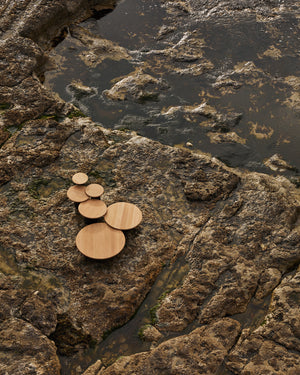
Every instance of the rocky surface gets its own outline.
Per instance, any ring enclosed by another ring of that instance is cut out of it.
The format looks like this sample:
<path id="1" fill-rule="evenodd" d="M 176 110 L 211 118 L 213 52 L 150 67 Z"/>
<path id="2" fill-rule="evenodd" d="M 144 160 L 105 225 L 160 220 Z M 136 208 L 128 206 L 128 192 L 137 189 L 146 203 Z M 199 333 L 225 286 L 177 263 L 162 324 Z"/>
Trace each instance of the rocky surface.
<path id="1" fill-rule="evenodd" d="M 290 374 L 297 373 L 300 367 L 299 348 L 299 306 L 298 302 L 299 294 L 299 268 L 298 273 L 286 276 L 278 287 L 274 291 L 268 313 L 260 326 L 252 332 L 246 329 L 242 331 L 239 341 L 228 357 L 226 361 L 227 366 L 235 373 L 244 374 L 252 373 L 259 374 L 269 373 L 284 374 Z"/>
<path id="2" fill-rule="evenodd" d="M 107 369 L 101 369 L 99 374 L 135 374 L 143 372 L 147 374 L 158 374 L 164 372 L 170 374 L 190 374 L 191 372 L 197 374 L 216 374 L 223 361 L 225 356 L 234 343 L 239 332 L 239 323 L 231 319 L 223 319 L 204 327 L 198 328 L 188 335 L 184 335 L 167 341 L 161 344 L 149 353 L 142 353 L 120 359 Z"/>
<path id="3" fill-rule="evenodd" d="M 30 324 L 22 320 L 14 318 L 8 318 L 0 325 L 1 341 L 1 347 L 0 356 L 1 360 L 0 365 L 0 374 L 47 374 L 55 375 L 60 373 L 60 364 L 56 354 L 56 348 L 53 342 L 45 336 L 43 336 L 41 332 Z"/>
<path id="4" fill-rule="evenodd" d="M 1 356 L 0 374 L 60 374 L 59 354 L 72 357 L 77 352 L 87 357 L 85 349 L 101 341 L 106 334 L 131 319 L 146 296 L 163 267 L 182 257 L 188 262 L 188 269 L 180 285 L 164 292 L 152 312 L 153 320 L 145 336 L 153 343 L 150 351 L 121 358 L 110 366 L 93 357 L 94 364 L 85 374 L 181 373 L 214 374 L 230 371 L 236 374 L 295 374 L 299 368 L 299 264 L 300 224 L 299 191 L 285 178 L 233 170 L 208 155 L 163 145 L 129 132 L 110 131 L 86 118 L 73 106 L 65 103 L 42 85 L 43 68 L 47 61 L 47 50 L 53 41 L 69 23 L 83 19 L 96 10 L 113 7 L 113 1 L 63 1 L 41 2 L 36 0 L 21 2 L 11 0 L 0 6 L 0 57 L 1 75 L 0 98 L 1 117 L 0 182 L 0 304 Z M 75 249 L 75 236 L 86 223 L 66 196 L 72 175 L 79 171 L 87 173 L 91 182 L 101 183 L 105 189 L 103 199 L 108 204 L 123 200 L 137 204 L 143 212 L 143 222 L 138 228 L 126 233 L 126 247 L 117 257 L 104 261 L 94 261 L 86 258 Z M 163 2 L 169 14 L 204 12 L 204 5 L 209 18 L 218 10 L 253 12 L 259 17 L 280 17 L 276 4 L 245 2 L 241 5 L 225 2 L 221 9 L 218 2 L 208 4 L 192 0 L 188 2 L 173 1 Z M 245 314 L 250 303 L 263 300 L 272 294 L 270 306 L 258 323 L 250 328 L 238 323 L 238 316 Z M 206 105 L 191 107 L 182 105 L 177 111 L 193 117 L 199 111 L 213 122 L 224 122 L 223 115 Z M 136 100 L 141 89 L 132 78 L 133 91 L 127 91 Z M 162 83 L 144 75 L 145 82 L 156 85 Z M 240 69 L 244 74 L 254 66 L 244 64 Z M 235 112 L 230 119 L 234 124 L 240 118 Z M 74 85 L 75 89 L 87 90 L 85 86 Z M 175 60 L 184 54 L 181 50 L 176 53 Z M 226 87 L 232 84 L 221 80 Z M 168 31 L 161 29 L 161 36 Z"/>

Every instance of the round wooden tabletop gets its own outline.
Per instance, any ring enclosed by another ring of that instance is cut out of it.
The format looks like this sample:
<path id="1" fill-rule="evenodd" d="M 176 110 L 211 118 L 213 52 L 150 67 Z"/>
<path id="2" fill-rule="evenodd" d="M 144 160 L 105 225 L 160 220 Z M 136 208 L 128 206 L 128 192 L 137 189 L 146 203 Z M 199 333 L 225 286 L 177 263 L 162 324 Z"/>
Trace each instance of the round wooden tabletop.
<path id="1" fill-rule="evenodd" d="M 79 172 L 81 173 L 77 173 L 73 175 L 72 179 L 73 183 L 78 184 L 76 185 L 81 185 L 85 184 L 88 180 L 88 176 L 84 173 Z"/>
<path id="2" fill-rule="evenodd" d="M 142 212 L 138 207 L 133 204 L 125 202 L 119 202 L 109 206 L 105 215 L 104 218 L 107 224 L 114 228 L 122 230 L 128 230 L 133 228 L 139 225 L 142 220 Z"/>
<path id="3" fill-rule="evenodd" d="M 99 184 L 91 184 L 86 187 L 86 194 L 91 197 L 93 198 L 97 198 L 101 196 L 104 192 L 104 188 Z"/>
<path id="4" fill-rule="evenodd" d="M 96 219 L 101 217 L 105 214 L 107 210 L 107 206 L 106 205 L 103 201 L 96 199 L 89 199 L 79 204 L 78 209 L 81 215 L 87 218 L 92 219 Z"/>
<path id="5" fill-rule="evenodd" d="M 96 224 L 91 224 L 81 229 L 76 238 L 76 245 L 79 251 L 88 257 L 95 259 L 105 259 L 110 258 L 116 255 L 124 248 L 125 244 L 125 237 L 123 232 L 119 230 L 112 228 L 105 223 L 94 223 Z"/>
<path id="6" fill-rule="evenodd" d="M 69 188 L 67 192 L 67 195 L 70 200 L 77 203 L 83 202 L 89 199 L 89 197 L 86 193 L 85 190 L 85 186 L 79 185 L 74 185 Z"/>

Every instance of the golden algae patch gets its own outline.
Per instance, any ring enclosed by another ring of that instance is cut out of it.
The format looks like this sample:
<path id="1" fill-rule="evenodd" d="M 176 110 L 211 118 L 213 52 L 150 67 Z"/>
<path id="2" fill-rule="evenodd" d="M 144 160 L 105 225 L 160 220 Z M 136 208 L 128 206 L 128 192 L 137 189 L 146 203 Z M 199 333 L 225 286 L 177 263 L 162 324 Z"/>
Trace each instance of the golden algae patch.
<path id="1" fill-rule="evenodd" d="M 260 125 L 257 123 L 250 122 L 248 123 L 250 126 L 250 134 L 254 135 L 257 139 L 268 139 L 273 135 L 274 131 L 271 127 L 268 127 L 264 125 Z"/>
<path id="2" fill-rule="evenodd" d="M 273 45 L 272 45 L 265 51 L 261 54 L 258 55 L 259 58 L 268 57 L 270 57 L 277 60 L 281 58 L 282 56 L 282 54 L 280 50 Z"/>
<path id="3" fill-rule="evenodd" d="M 300 110 L 300 93 L 298 92 L 294 92 L 285 102 L 284 100 L 284 104 L 288 106 L 289 108 L 297 110 L 297 111 Z"/>
<path id="4" fill-rule="evenodd" d="M 216 144 L 228 142 L 229 143 L 237 143 L 244 144 L 246 143 L 246 139 L 243 138 L 238 135 L 237 133 L 233 132 L 224 133 L 208 132 L 207 134 L 210 139 L 210 142 Z"/>

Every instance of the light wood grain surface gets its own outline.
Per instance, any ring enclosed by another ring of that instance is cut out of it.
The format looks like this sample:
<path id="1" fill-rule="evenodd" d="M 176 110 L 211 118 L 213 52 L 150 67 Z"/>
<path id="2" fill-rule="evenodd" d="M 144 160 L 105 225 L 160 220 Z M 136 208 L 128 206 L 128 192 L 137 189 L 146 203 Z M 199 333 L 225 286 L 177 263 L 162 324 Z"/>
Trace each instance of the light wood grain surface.
<path id="1" fill-rule="evenodd" d="M 91 224 L 81 229 L 76 238 L 76 245 L 79 251 L 88 257 L 95 259 L 105 259 L 110 258 L 116 255 L 124 248 L 125 244 L 125 237 L 123 232 L 112 228 L 105 223 L 94 223 L 96 224 Z"/>
<path id="2" fill-rule="evenodd" d="M 83 202 L 79 204 L 78 209 L 81 215 L 87 218 L 94 219 L 100 218 L 100 217 L 104 216 L 107 210 L 107 208 L 106 204 L 102 201 L 98 199 L 90 199 L 88 200 Z"/>
<path id="3" fill-rule="evenodd" d="M 81 185 L 86 183 L 88 180 L 88 176 L 84 173 L 80 172 L 75 174 L 74 174 L 72 178 L 73 183 L 78 184 L 76 185 Z"/>
<path id="4" fill-rule="evenodd" d="M 91 184 L 86 187 L 86 194 L 93 198 L 97 198 L 101 196 L 104 192 L 104 188 L 99 184 Z"/>
<path id="5" fill-rule="evenodd" d="M 86 193 L 85 190 L 85 186 L 80 185 L 76 185 L 71 187 L 70 187 L 67 192 L 67 195 L 70 200 L 77 203 L 83 202 L 89 199 L 89 197 Z"/>
<path id="6" fill-rule="evenodd" d="M 142 213 L 140 209 L 135 205 L 130 203 L 124 202 L 119 202 L 109 206 L 105 215 L 104 218 L 107 224 L 114 228 L 122 230 L 128 230 L 133 228 L 139 225 L 142 220 Z"/>

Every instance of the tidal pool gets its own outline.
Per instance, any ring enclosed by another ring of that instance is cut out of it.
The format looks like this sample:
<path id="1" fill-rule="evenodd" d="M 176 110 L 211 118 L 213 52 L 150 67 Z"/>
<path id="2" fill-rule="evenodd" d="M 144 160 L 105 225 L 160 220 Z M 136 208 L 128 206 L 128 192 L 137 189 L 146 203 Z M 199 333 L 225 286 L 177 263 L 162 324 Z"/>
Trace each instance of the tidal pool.
<path id="1" fill-rule="evenodd" d="M 57 92 L 64 100 L 72 102 L 95 121 L 109 128 L 135 132 L 166 144 L 184 146 L 210 153 L 231 166 L 270 173 L 276 173 L 264 165 L 264 161 L 276 153 L 290 165 L 280 171 L 294 176 L 300 168 L 299 78 L 297 20 L 293 14 L 284 14 L 272 23 L 259 21 L 255 15 L 236 19 L 226 18 L 204 19 L 185 15 L 175 16 L 168 13 L 159 0 L 124 0 L 119 3 L 115 10 L 102 17 L 88 19 L 80 25 L 80 30 L 71 28 L 67 36 L 51 53 L 57 63 L 57 69 L 45 73 L 45 85 Z M 138 84 L 138 80 L 126 85 L 117 92 L 118 97 L 113 99 L 105 94 L 125 77 L 136 77 L 136 72 L 149 75 L 161 83 L 150 83 L 151 88 L 137 87 L 143 94 L 132 93 L 130 85 Z M 207 107 L 199 110 L 200 105 Z"/>

